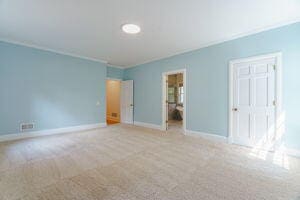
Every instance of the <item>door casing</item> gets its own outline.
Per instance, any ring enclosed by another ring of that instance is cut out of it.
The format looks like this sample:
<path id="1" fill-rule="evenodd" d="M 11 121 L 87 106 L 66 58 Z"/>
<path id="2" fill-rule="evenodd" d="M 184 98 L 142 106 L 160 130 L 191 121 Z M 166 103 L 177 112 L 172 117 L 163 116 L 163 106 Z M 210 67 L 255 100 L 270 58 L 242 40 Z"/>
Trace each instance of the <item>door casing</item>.
<path id="1" fill-rule="evenodd" d="M 228 141 L 229 143 L 233 143 L 233 108 L 233 89 L 234 85 L 233 78 L 233 69 L 234 65 L 240 63 L 256 61 L 264 59 L 274 58 L 276 59 L 275 78 L 275 99 L 276 103 L 275 108 L 275 140 L 278 140 L 283 135 L 284 131 L 282 127 L 284 123 L 284 114 L 282 110 L 282 55 L 281 51 L 276 53 L 269 54 L 239 59 L 230 61 L 229 64 L 229 97 L 228 114 L 229 118 L 228 123 Z"/>
<path id="2" fill-rule="evenodd" d="M 162 126 L 161 124 L 162 130 L 166 130 L 166 111 L 167 113 L 166 106 L 167 93 L 166 86 L 166 80 L 168 75 L 171 75 L 181 73 L 183 74 L 183 81 L 184 95 L 184 99 L 183 108 L 184 106 L 183 115 L 183 132 L 186 133 L 186 129 L 187 103 L 187 77 L 186 68 L 185 68 L 177 70 L 164 72 L 162 74 L 162 109 Z"/>

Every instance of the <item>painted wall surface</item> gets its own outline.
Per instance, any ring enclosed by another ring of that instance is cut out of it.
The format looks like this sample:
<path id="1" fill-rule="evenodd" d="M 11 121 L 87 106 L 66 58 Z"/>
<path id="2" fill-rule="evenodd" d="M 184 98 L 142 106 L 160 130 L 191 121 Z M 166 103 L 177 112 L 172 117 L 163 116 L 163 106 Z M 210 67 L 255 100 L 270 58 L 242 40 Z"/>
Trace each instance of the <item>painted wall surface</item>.
<path id="1" fill-rule="evenodd" d="M 106 83 L 106 100 L 107 104 L 106 109 L 106 115 L 107 119 L 114 121 L 120 122 L 120 93 L 121 85 L 120 81 L 112 80 L 107 80 Z M 117 116 L 113 116 L 113 113 L 117 114 L 115 115 Z"/>
<path id="2" fill-rule="evenodd" d="M 115 67 L 107 66 L 107 76 L 108 78 L 121 79 L 122 81 L 124 74 L 124 69 L 117 68 Z"/>
<path id="3" fill-rule="evenodd" d="M 162 76 L 162 72 L 185 68 L 187 69 L 187 129 L 195 131 L 199 131 L 228 137 L 228 64 L 230 60 L 271 53 L 282 51 L 283 57 L 283 107 L 286 113 L 286 132 L 284 138 L 285 142 L 288 147 L 300 149 L 300 105 L 299 107 L 300 98 L 300 23 L 294 24 L 229 41 L 187 53 L 130 68 L 125 70 L 124 79 L 134 79 L 134 98 L 135 106 L 134 115 L 136 121 L 161 125 L 162 111 L 162 91 L 161 86 Z"/>
<path id="4" fill-rule="evenodd" d="M 35 130 L 41 130 L 105 122 L 105 95 L 106 65 L 101 63 L 87 60 L 22 46 L 0 42 L 0 135 L 19 132 L 19 125 L 23 122 L 35 122 Z M 100 101 L 100 105 L 96 106 L 96 101 Z"/>

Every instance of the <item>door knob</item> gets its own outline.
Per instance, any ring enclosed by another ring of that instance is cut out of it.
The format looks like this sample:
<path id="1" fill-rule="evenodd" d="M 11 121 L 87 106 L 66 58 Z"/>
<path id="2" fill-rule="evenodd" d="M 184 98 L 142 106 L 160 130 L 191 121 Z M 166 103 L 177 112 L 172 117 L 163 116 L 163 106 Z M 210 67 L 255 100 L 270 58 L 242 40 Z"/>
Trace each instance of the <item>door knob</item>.
<path id="1" fill-rule="evenodd" d="M 231 109 L 234 111 L 238 111 L 238 109 L 236 108 Z"/>

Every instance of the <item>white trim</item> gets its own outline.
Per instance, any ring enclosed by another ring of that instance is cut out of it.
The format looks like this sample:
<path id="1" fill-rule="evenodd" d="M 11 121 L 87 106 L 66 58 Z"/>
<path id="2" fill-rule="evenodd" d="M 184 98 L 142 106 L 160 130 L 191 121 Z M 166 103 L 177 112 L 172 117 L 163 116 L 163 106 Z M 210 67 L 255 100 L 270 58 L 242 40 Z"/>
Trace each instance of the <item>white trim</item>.
<path id="1" fill-rule="evenodd" d="M 300 150 L 296 149 L 289 148 L 285 148 L 284 152 L 286 153 L 284 154 L 288 154 L 287 155 L 296 157 L 300 158 Z"/>
<path id="2" fill-rule="evenodd" d="M 201 132 L 198 131 L 186 130 L 186 135 L 189 136 L 195 136 L 208 139 L 214 141 L 220 142 L 227 143 L 228 140 L 227 137 L 214 134 Z"/>
<path id="3" fill-rule="evenodd" d="M 206 133 L 197 131 L 190 130 L 186 130 L 186 135 L 189 136 L 199 137 L 211 140 L 211 141 L 218 142 L 227 143 L 231 145 L 238 145 L 236 144 L 232 144 L 229 137 L 228 139 L 227 137 L 214 134 L 210 133 Z M 286 155 L 300 158 L 300 150 L 298 149 L 296 149 L 284 147 L 283 151 Z M 267 152 L 274 153 L 276 153 L 277 150 L 282 151 L 282 149 L 278 148 L 276 148 L 272 150 L 267 150 Z M 250 149 L 251 149 L 254 147 L 244 146 Z"/>
<path id="4" fill-rule="evenodd" d="M 27 138 L 43 136 L 58 134 L 62 134 L 65 133 L 82 131 L 99 128 L 106 127 L 106 123 L 99 123 L 95 124 L 91 124 L 76 126 L 53 129 L 50 129 L 37 131 L 27 132 L 23 132 L 11 134 L 3 135 L 0 136 L 0 142 L 14 140 L 22 139 Z"/>
<path id="5" fill-rule="evenodd" d="M 166 111 L 165 107 L 166 97 L 167 92 L 166 89 L 166 76 L 174 74 L 183 73 L 183 80 L 184 94 L 184 98 L 183 109 L 184 107 L 183 114 L 183 131 L 186 132 L 186 127 L 187 111 L 186 113 L 187 107 L 187 75 L 186 68 L 182 68 L 184 69 L 180 69 L 171 71 L 163 72 L 162 75 L 162 85 L 161 83 L 162 91 L 162 126 L 161 124 L 162 130 L 166 130 L 166 122 L 165 124 L 166 118 Z"/>
<path id="6" fill-rule="evenodd" d="M 159 125 L 148 123 L 136 121 L 135 120 L 133 125 L 143 127 L 154 129 L 161 130 L 163 130 L 161 126 Z"/>
<path id="7" fill-rule="evenodd" d="M 255 61 L 265 59 L 276 58 L 275 82 L 275 99 L 276 103 L 275 110 L 275 138 L 279 137 L 277 131 L 278 125 L 277 121 L 282 113 L 282 55 L 281 51 L 276 53 L 268 54 L 250 57 L 239 59 L 233 60 L 229 62 L 229 89 L 228 93 L 229 93 L 228 115 L 229 119 L 228 124 L 228 139 L 229 143 L 232 143 L 233 139 L 233 129 L 232 125 L 233 121 L 233 110 L 232 112 L 233 104 L 233 66 L 238 63 Z"/>
<path id="8" fill-rule="evenodd" d="M 62 55 L 70 56 L 73 57 L 88 60 L 98 62 L 105 64 L 109 63 L 108 62 L 104 60 L 94 58 L 80 55 L 73 53 L 66 52 L 52 49 L 50 48 L 42 47 L 38 45 L 31 44 L 24 42 L 17 41 L 3 38 L 0 38 L 0 41 L 13 44 L 22 46 L 36 49 L 50 52 Z"/>
<path id="9" fill-rule="evenodd" d="M 188 136 L 194 137 L 198 137 L 210 140 L 210 141 L 217 142 L 228 143 L 231 145 L 237 146 L 239 145 L 233 144 L 232 144 L 226 136 L 222 136 L 210 133 L 200 132 L 201 131 L 186 130 L 185 135 Z M 147 123 L 143 122 L 134 121 L 134 126 L 144 127 L 146 128 L 155 129 L 159 130 L 164 131 L 162 127 L 158 125 L 154 124 Z M 300 158 L 300 150 L 291 148 L 287 148 L 285 147 L 284 149 L 284 153 L 287 155 L 291 156 L 298 157 Z M 278 150 L 280 150 L 280 148 L 274 150 L 268 150 L 268 152 L 273 153 L 274 153 Z M 245 146 L 250 150 L 254 147 Z"/>
<path id="10" fill-rule="evenodd" d="M 107 80 L 120 81 L 121 83 L 122 79 L 114 78 L 106 77 L 106 81 Z"/>
<path id="11" fill-rule="evenodd" d="M 299 22 L 300 18 L 298 16 L 297 18 L 269 26 L 265 26 L 260 28 L 240 34 L 234 35 L 210 42 L 201 44 L 199 46 L 182 51 L 180 51 L 162 56 L 152 59 L 131 65 L 118 66 L 111 64 L 107 61 L 99 59 L 93 58 L 65 52 L 48 48 L 39 46 L 40 45 L 29 44 L 29 43 L 12 40 L 5 38 L 0 38 L 0 41 L 29 47 L 33 48 L 52 52 L 60 54 L 84 59 L 94 61 L 100 62 L 116 68 L 125 69 L 136 67 L 140 66 L 141 65 L 168 58 L 182 54 L 190 52 L 214 45 L 244 37 L 256 34 L 262 32 L 278 28 Z"/>
<path id="12" fill-rule="evenodd" d="M 142 62 L 132 65 L 128 66 L 124 66 L 124 69 L 130 68 L 137 67 L 141 65 L 153 62 L 158 61 L 162 59 L 166 59 L 169 58 L 186 53 L 198 50 L 225 42 L 230 41 L 248 36 L 274 29 L 282 27 L 296 23 L 300 21 L 300 20 L 299 16 L 298 18 L 291 20 L 290 20 L 270 26 L 265 26 L 261 28 L 253 29 L 255 30 L 249 31 L 244 33 L 231 36 L 227 37 L 217 40 L 211 42 L 203 43 L 196 47 L 187 49 L 188 50 L 180 51 L 155 58 Z"/>
<path id="13" fill-rule="evenodd" d="M 107 65 L 107 67 L 115 68 L 124 70 L 125 68 L 121 66 L 113 65 L 108 62 L 106 63 Z"/>

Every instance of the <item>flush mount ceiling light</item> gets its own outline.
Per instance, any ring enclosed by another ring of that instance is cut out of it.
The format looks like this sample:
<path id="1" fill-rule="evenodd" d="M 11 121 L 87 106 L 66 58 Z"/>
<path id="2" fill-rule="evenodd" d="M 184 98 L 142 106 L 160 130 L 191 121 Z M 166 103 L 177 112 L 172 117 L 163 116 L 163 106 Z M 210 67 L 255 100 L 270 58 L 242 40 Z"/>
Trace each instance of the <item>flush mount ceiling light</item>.
<path id="1" fill-rule="evenodd" d="M 141 30 L 141 29 L 138 25 L 132 24 L 124 24 L 123 26 L 122 24 L 122 29 L 125 33 L 132 34 L 136 34 L 140 32 Z"/>

